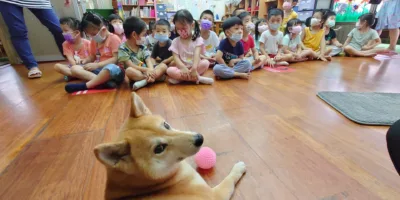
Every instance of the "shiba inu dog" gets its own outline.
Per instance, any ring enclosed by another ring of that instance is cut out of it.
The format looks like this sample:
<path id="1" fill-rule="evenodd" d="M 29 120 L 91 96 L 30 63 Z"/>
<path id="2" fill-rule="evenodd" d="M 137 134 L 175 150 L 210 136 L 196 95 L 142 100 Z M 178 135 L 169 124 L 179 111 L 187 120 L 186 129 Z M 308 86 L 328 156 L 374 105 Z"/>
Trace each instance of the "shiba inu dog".
<path id="1" fill-rule="evenodd" d="M 235 185 L 240 179 L 246 171 L 246 165 L 242 162 L 236 163 L 230 173 L 218 186 L 211 188 L 197 172 L 184 159 L 195 154 L 199 149 L 203 143 L 203 135 L 189 131 L 179 131 L 170 126 L 162 117 L 152 114 L 138 95 L 132 92 L 132 103 L 130 116 L 121 131 L 116 141 L 111 143 L 101 144 L 95 147 L 94 152 L 97 159 L 107 168 L 107 178 L 105 194 L 105 199 L 109 200 L 114 199 L 166 200 L 226 200 L 230 199 L 235 189 Z"/>

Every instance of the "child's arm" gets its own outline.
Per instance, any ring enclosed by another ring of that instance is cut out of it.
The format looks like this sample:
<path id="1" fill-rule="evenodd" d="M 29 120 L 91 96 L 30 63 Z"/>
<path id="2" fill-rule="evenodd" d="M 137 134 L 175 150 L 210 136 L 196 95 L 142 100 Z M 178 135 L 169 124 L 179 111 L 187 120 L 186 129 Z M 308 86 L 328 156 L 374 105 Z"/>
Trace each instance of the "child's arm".
<path id="1" fill-rule="evenodd" d="M 191 69 L 190 68 L 190 73 L 191 79 L 197 81 L 199 77 L 199 75 L 197 71 L 197 67 L 198 67 L 200 61 L 200 57 L 202 48 L 202 46 L 196 46 L 194 52 L 193 65 Z"/>
<path id="2" fill-rule="evenodd" d="M 66 57 L 71 66 L 76 65 L 81 63 L 76 63 L 76 62 L 72 55 L 66 55 Z"/>
<path id="3" fill-rule="evenodd" d="M 93 62 L 85 64 L 84 67 L 85 70 L 92 71 L 99 68 L 103 67 L 109 64 L 113 64 L 117 63 L 118 58 L 118 54 L 116 51 L 114 54 L 113 52 L 113 57 L 106 60 L 102 61 L 98 63 L 93 63 Z"/>
<path id="4" fill-rule="evenodd" d="M 349 35 L 348 37 L 343 45 L 343 47 L 345 47 L 349 44 L 352 39 L 351 35 L 350 37 Z"/>
<path id="5" fill-rule="evenodd" d="M 381 40 L 382 39 L 378 38 L 372 41 L 375 41 L 369 45 L 368 44 L 363 46 L 362 49 L 363 50 L 369 50 L 374 48 L 378 45 L 381 44 Z"/>
<path id="6" fill-rule="evenodd" d="M 333 43 L 330 43 L 338 47 L 342 47 L 343 45 L 336 39 L 338 38 L 334 38 L 330 41 Z"/>
<path id="7" fill-rule="evenodd" d="M 257 50 L 254 46 L 251 50 L 252 53 L 255 60 L 258 61 L 259 59 L 259 55 Z"/>
<path id="8" fill-rule="evenodd" d="M 153 70 L 154 68 L 154 64 L 156 63 L 153 63 L 153 62 L 150 56 L 146 58 L 145 61 L 146 65 L 149 70 Z"/>
<path id="9" fill-rule="evenodd" d="M 178 68 L 182 71 L 183 71 L 187 72 L 188 70 L 187 66 L 185 65 L 179 57 L 179 55 L 177 53 L 173 52 L 173 56 L 175 63 L 177 67 Z"/>
<path id="10" fill-rule="evenodd" d="M 169 58 L 162 61 L 161 63 L 163 63 L 167 65 L 171 63 L 173 60 L 174 59 L 173 56 L 170 56 Z"/>
<path id="11" fill-rule="evenodd" d="M 323 61 L 327 61 L 325 58 L 326 44 L 325 37 L 322 37 L 321 41 L 320 42 L 320 52 L 319 59 L 321 59 Z"/>
<path id="12" fill-rule="evenodd" d="M 264 44 L 263 42 L 260 42 L 259 46 L 260 48 L 260 52 L 261 50 L 262 55 L 265 55 L 267 59 L 271 59 L 270 58 L 268 54 L 265 49 Z"/>
<path id="13" fill-rule="evenodd" d="M 225 65 L 226 64 L 222 57 L 223 56 L 223 52 L 219 50 L 218 50 L 215 56 L 216 61 L 218 64 L 222 64 Z"/>

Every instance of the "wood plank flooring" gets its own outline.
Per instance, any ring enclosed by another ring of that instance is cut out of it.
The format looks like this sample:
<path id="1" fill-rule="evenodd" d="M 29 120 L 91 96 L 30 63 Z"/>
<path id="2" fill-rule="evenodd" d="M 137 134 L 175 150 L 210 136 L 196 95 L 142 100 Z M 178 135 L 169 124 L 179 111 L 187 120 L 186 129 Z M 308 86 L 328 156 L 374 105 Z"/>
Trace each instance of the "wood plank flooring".
<path id="1" fill-rule="evenodd" d="M 262 70 L 254 71 L 249 81 L 239 80 L 217 81 L 213 86 L 199 85 L 171 85 L 163 83 L 141 89 L 138 93 L 152 111 L 165 117 L 175 128 L 200 132 L 205 136 L 205 146 L 210 146 L 218 153 L 216 169 L 201 175 L 213 187 L 227 175 L 234 163 L 242 159 L 247 165 L 249 170 L 238 186 L 233 199 L 259 200 L 335 200 L 400 199 L 400 177 L 396 174 L 387 152 L 385 136 L 388 127 L 358 125 L 348 120 L 316 97 L 317 91 L 400 92 L 400 75 L 399 60 L 378 61 L 364 58 L 336 58 L 329 63 L 315 61 L 291 65 L 297 71 L 290 73 L 273 73 Z M 25 79 L 27 72 L 22 66 L 0 68 L 0 199 L 9 200 L 35 199 L 42 200 L 74 199 L 102 200 L 105 180 L 105 169 L 96 161 L 92 151 L 95 145 L 112 140 L 129 113 L 131 92 L 126 84 L 116 91 L 79 96 L 70 96 L 64 90 L 65 83 L 62 76 L 55 73 L 52 68 L 54 63 L 42 63 L 44 78 L 33 80 Z M 211 69 L 206 76 L 213 76 Z"/>

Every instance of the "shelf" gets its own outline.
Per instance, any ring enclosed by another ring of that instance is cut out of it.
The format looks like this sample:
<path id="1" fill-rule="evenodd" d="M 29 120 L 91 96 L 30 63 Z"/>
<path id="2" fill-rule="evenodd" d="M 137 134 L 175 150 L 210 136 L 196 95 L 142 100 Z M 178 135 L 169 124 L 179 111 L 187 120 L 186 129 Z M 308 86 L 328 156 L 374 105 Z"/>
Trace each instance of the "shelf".
<path id="1" fill-rule="evenodd" d="M 131 8 L 136 7 L 154 7 L 154 5 L 123 5 L 121 6 Z"/>

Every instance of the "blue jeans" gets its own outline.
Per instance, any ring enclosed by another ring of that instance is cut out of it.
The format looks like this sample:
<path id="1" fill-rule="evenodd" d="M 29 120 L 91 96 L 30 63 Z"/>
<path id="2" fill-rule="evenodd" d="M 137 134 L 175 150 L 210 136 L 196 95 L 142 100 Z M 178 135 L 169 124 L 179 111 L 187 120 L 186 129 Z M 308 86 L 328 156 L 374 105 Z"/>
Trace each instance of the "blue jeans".
<path id="1" fill-rule="evenodd" d="M 252 66 L 249 60 L 242 60 L 237 63 L 236 63 L 234 67 L 232 68 L 224 64 L 216 64 L 213 69 L 215 76 L 219 77 L 223 79 L 229 79 L 234 77 L 234 73 L 236 72 L 243 73 L 247 73 L 251 71 L 252 70 Z"/>
<path id="2" fill-rule="evenodd" d="M 19 6 L 10 3 L 0 2 L 0 11 L 8 28 L 14 48 L 15 48 L 19 56 L 22 60 L 25 66 L 29 69 L 33 67 L 37 67 L 38 65 L 34 57 L 29 43 L 27 27 L 26 27 L 23 15 L 23 8 Z M 62 34 L 62 30 L 59 23 L 59 20 L 55 13 L 52 9 L 29 9 L 40 21 L 43 25 L 47 27 L 49 31 L 53 34 L 60 52 L 62 53 L 62 44 L 65 40 Z"/>

